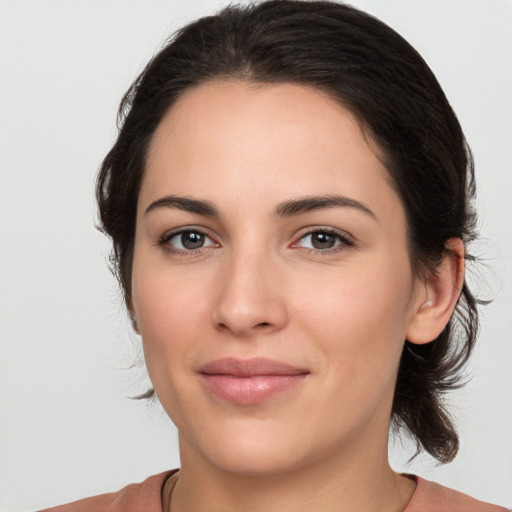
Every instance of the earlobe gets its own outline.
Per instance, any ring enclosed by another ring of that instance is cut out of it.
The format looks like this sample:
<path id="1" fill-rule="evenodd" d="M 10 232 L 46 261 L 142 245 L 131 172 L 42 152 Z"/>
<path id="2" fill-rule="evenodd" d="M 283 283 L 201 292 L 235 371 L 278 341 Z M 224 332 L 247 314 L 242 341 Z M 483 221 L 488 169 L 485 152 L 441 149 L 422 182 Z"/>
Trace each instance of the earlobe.
<path id="1" fill-rule="evenodd" d="M 464 281 L 464 246 L 462 240 L 454 237 L 446 241 L 444 254 L 441 262 L 436 269 L 425 277 L 422 283 L 424 290 L 418 298 L 419 304 L 413 305 L 413 312 L 407 330 L 406 337 L 408 341 L 418 344 L 424 344 L 436 339 L 443 330 L 450 320 L 461 292 Z"/>

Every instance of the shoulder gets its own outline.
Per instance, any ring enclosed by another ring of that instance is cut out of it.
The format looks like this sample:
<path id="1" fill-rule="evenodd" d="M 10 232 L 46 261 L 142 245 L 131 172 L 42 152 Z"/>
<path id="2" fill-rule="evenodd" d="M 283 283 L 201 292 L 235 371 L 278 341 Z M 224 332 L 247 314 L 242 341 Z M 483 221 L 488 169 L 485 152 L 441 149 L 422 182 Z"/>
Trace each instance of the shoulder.
<path id="1" fill-rule="evenodd" d="M 414 477 L 417 483 L 417 487 L 412 499 L 408 506 L 404 512 L 508 512 L 505 508 L 480 501 L 460 492 L 445 487 L 436 483 L 425 480 L 419 477 Z"/>
<path id="2" fill-rule="evenodd" d="M 161 512 L 162 503 L 161 498 L 161 490 L 167 478 L 178 470 L 173 470 L 154 475 L 149 477 L 141 483 L 131 484 L 116 492 L 101 495 L 87 498 L 67 504 L 43 510 L 39 512 Z"/>

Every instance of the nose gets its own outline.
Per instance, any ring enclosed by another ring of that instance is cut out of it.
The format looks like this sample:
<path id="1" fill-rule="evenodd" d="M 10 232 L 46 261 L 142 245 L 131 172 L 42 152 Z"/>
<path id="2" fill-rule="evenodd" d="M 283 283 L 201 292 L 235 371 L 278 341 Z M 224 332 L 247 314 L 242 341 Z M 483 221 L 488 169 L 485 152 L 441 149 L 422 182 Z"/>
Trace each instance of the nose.
<path id="1" fill-rule="evenodd" d="M 245 337 L 249 338 L 259 333 L 272 333 L 280 330 L 286 325 L 288 320 L 284 289 L 281 282 L 283 275 L 276 263 L 254 251 L 243 254 L 234 255 L 226 263 L 219 275 L 219 295 L 213 311 L 212 319 L 216 328 L 228 332 L 239 337 Z"/>

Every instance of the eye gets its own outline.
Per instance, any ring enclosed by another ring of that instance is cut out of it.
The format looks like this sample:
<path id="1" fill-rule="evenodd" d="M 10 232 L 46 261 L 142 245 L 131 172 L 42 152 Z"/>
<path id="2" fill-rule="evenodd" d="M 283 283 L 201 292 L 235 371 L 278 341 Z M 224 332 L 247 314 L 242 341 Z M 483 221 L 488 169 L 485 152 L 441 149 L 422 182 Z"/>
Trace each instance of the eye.
<path id="1" fill-rule="evenodd" d="M 347 247 L 354 246 L 353 242 L 346 237 L 336 231 L 327 229 L 311 231 L 300 238 L 294 245 L 296 248 L 297 246 L 320 252 L 326 252 Z"/>
<path id="2" fill-rule="evenodd" d="M 198 250 L 207 247 L 216 247 L 217 245 L 210 237 L 200 230 L 195 230 L 190 229 L 186 230 L 183 230 L 166 235 L 160 240 L 160 245 L 165 245 L 168 250 L 179 253 L 190 252 Z"/>

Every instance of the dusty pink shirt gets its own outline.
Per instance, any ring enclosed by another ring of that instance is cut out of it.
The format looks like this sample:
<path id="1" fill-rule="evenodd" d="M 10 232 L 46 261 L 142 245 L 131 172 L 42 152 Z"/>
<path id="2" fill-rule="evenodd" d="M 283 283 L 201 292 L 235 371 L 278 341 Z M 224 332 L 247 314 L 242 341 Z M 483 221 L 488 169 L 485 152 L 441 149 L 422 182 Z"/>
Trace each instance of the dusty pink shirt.
<path id="1" fill-rule="evenodd" d="M 55 507 L 39 512 L 162 512 L 162 488 L 167 478 L 178 470 L 174 470 L 155 475 L 148 478 L 140 484 L 131 484 L 117 492 L 84 499 L 65 505 Z M 511 512 L 504 508 L 479 501 L 466 495 L 418 477 L 412 477 L 417 483 L 417 488 L 409 504 L 404 512 Z"/>

